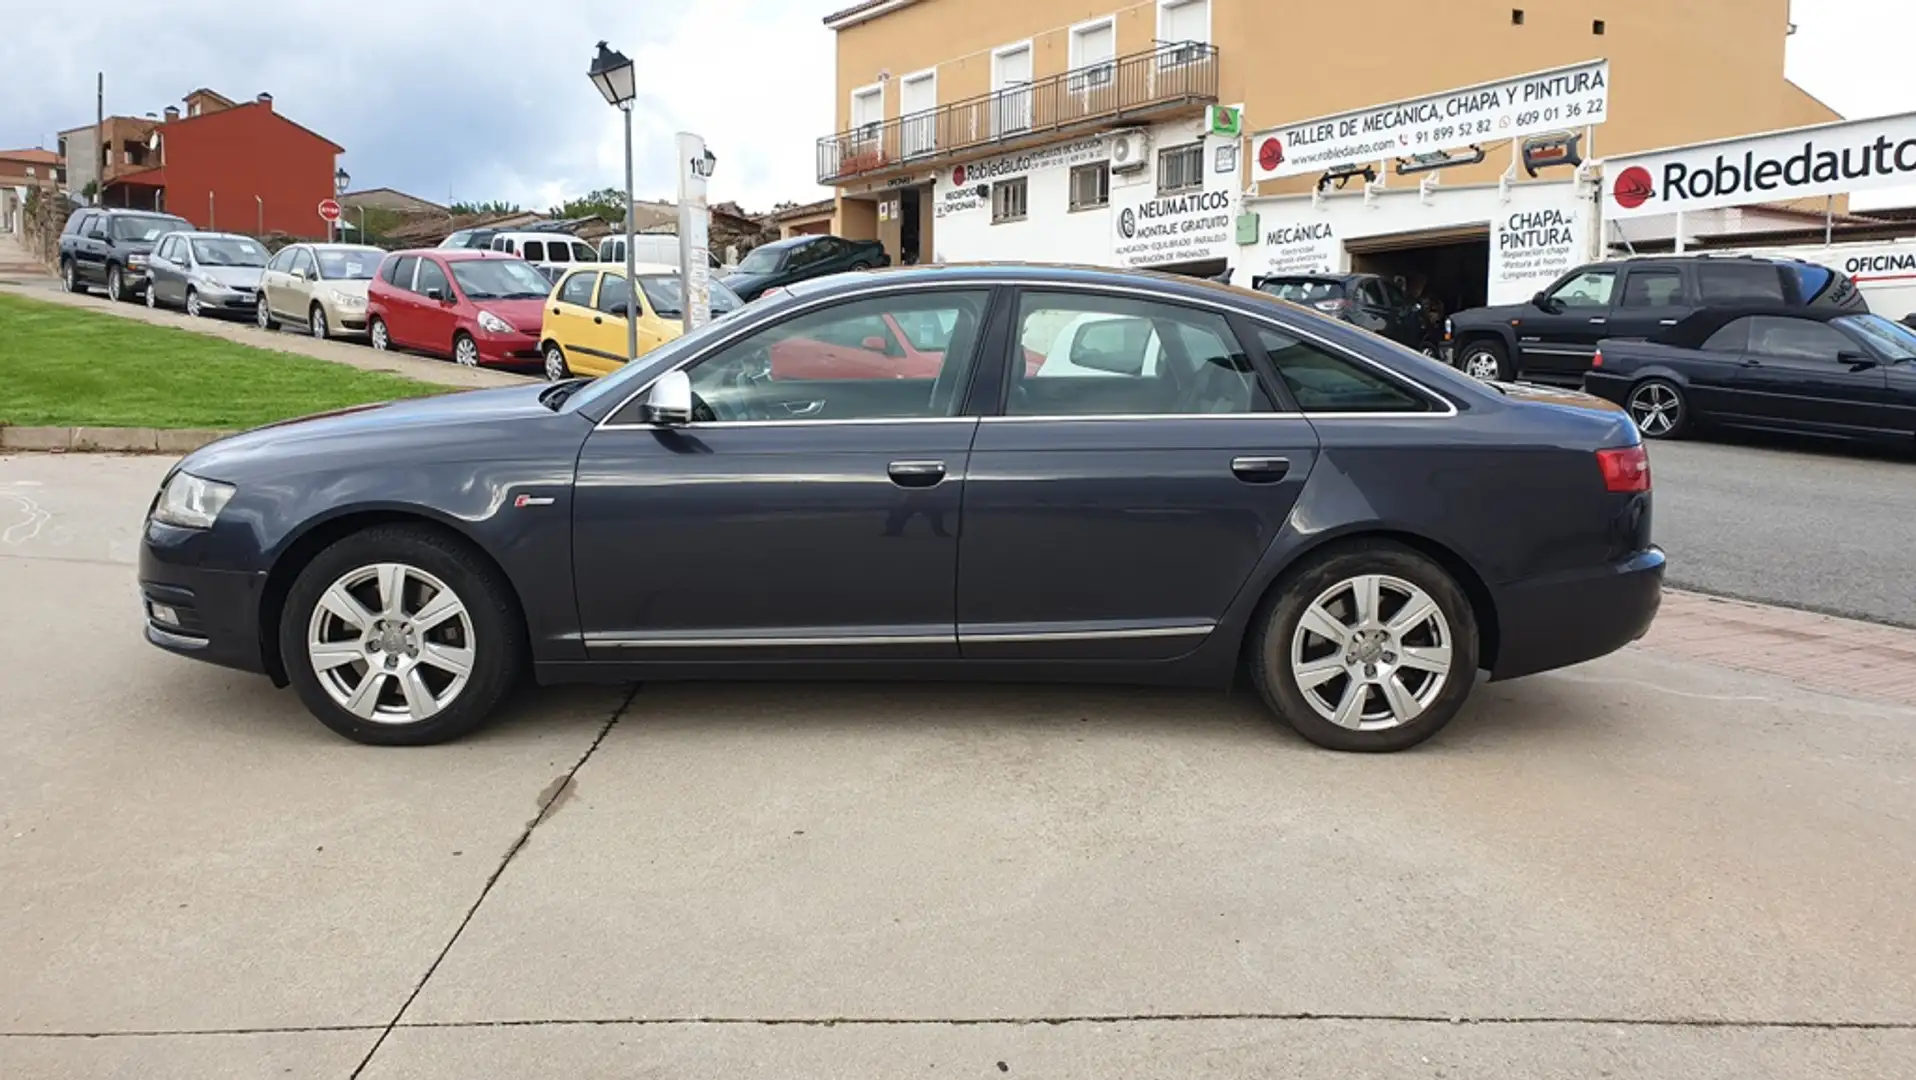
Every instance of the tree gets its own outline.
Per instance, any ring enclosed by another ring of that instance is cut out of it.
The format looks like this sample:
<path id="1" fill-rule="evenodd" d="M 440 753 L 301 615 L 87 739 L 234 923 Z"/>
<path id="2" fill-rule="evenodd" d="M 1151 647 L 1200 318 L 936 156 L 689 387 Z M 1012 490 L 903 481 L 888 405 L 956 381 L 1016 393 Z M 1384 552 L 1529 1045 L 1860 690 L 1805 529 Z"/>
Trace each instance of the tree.
<path id="1" fill-rule="evenodd" d="M 519 204 L 502 200 L 494 200 L 480 203 L 462 202 L 453 203 L 448 209 L 453 215 L 480 215 L 513 214 L 523 212 Z"/>
<path id="2" fill-rule="evenodd" d="M 549 216 L 556 219 L 563 220 L 595 216 L 612 223 L 623 222 L 626 212 L 626 200 L 623 192 L 612 188 L 603 188 L 569 200 L 550 209 Z"/>

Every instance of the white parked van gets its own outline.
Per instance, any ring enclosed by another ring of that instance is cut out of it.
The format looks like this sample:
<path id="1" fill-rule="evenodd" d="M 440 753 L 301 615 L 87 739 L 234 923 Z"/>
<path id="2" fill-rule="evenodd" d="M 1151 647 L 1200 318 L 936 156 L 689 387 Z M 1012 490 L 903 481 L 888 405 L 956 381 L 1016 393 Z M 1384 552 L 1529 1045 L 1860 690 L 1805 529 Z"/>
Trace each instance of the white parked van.
<path id="1" fill-rule="evenodd" d="M 634 262 L 661 264 L 680 269 L 679 237 L 674 234 L 639 234 L 634 237 Z M 625 237 L 616 235 L 602 238 L 597 249 L 597 261 L 602 263 L 623 264 L 626 258 Z M 708 262 L 711 269 L 723 269 L 715 255 L 708 251 Z"/>
<path id="2" fill-rule="evenodd" d="M 590 245 L 568 234 L 553 232 L 504 232 L 493 236 L 489 244 L 490 250 L 516 255 L 539 268 L 550 279 L 554 279 L 572 263 L 593 261 L 596 252 Z"/>

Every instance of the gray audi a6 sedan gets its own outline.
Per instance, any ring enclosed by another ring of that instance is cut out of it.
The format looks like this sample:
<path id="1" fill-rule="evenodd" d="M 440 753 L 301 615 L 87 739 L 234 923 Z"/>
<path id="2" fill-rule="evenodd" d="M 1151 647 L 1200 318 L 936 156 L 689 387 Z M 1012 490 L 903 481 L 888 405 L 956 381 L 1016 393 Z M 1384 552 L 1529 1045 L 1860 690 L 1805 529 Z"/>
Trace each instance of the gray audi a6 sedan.
<path id="1" fill-rule="evenodd" d="M 1084 268 L 980 265 L 858 272 L 800 283 L 666 345 L 606 378 L 488 390 L 346 410 L 235 435 L 188 456 L 166 478 L 147 517 L 139 572 L 148 640 L 170 651 L 270 676 L 339 734 L 373 744 L 423 744 L 477 728 L 518 682 L 795 678 L 1124 682 L 1222 688 L 1247 678 L 1278 717 L 1312 742 L 1339 750 L 1396 751 L 1432 736 L 1459 712 L 1479 675 L 1508 679 L 1600 657 L 1644 634 L 1658 607 L 1665 557 L 1651 542 L 1650 466 L 1635 426 L 1616 406 L 1580 394 L 1482 383 L 1366 332 L 1258 293 L 1195 280 Z"/>

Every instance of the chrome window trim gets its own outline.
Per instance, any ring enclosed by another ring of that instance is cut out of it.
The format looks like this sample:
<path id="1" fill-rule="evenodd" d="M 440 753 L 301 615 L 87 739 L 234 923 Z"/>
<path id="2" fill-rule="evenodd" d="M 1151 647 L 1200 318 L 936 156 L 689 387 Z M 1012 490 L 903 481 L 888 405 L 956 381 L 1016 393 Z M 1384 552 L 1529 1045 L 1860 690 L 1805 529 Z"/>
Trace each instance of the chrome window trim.
<path id="1" fill-rule="evenodd" d="M 1364 366 L 1393 381 L 1410 385 L 1414 390 L 1442 407 L 1442 411 L 1358 413 L 1354 412 L 1262 412 L 1211 414 L 1141 414 L 1120 419 L 1174 419 L 1272 417 L 1303 417 L 1311 419 L 1354 419 L 1443 420 L 1460 415 L 1456 406 L 1447 396 L 1412 378 L 1347 349 L 1308 329 L 1204 298 L 1166 295 L 1139 287 L 1102 283 L 1059 282 L 1016 278 L 973 278 L 960 281 L 882 283 L 808 299 L 785 312 L 779 323 L 825 306 L 892 292 L 955 291 L 1009 287 L 1028 290 L 1130 296 L 1200 308 L 1228 316 L 1235 315 L 1286 334 L 1306 339 L 1341 358 Z M 593 430 L 660 430 L 660 425 L 610 423 L 665 375 L 689 367 L 752 332 L 775 323 L 762 319 L 746 324 L 646 381 L 611 408 Z M 1046 421 L 1096 418 L 1066 415 L 1011 417 L 1001 415 L 875 419 L 732 421 L 670 426 L 675 430 L 724 424 L 736 426 L 935 422 L 962 420 L 999 420 Z"/>

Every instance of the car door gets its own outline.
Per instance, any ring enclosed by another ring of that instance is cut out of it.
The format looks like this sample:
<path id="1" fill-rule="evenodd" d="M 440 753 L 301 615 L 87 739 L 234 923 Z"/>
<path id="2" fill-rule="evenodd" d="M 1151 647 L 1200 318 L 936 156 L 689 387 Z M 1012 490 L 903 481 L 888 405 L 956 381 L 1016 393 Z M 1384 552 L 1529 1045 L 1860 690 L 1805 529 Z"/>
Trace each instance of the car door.
<path id="1" fill-rule="evenodd" d="M 412 295 L 408 298 L 411 308 L 410 321 L 413 347 L 441 356 L 451 356 L 453 335 L 458 322 L 458 302 L 445 267 L 436 259 L 429 256 L 420 256 Z"/>
<path id="2" fill-rule="evenodd" d="M 718 337 L 686 364 L 694 395 L 693 422 L 666 427 L 648 421 L 639 394 L 594 430 L 581 449 L 573 498 L 576 595 L 586 645 L 593 659 L 687 661 L 881 659 L 951 659 L 957 656 L 954 592 L 967 454 L 978 422 L 960 409 L 992 293 L 984 287 L 912 288 L 822 300 L 732 337 Z M 786 380 L 770 374 L 769 353 L 783 343 L 813 336 L 843 321 L 907 310 L 951 314 L 944 365 L 934 379 Z M 790 417 L 791 401 L 824 401 L 808 418 Z"/>
<path id="3" fill-rule="evenodd" d="M 598 356 L 588 342 L 584 327 L 593 317 L 593 298 L 601 275 L 596 271 L 575 271 L 563 279 L 548 302 L 543 331 L 545 337 L 558 343 L 572 372 L 583 375 L 602 375 L 611 369 L 604 359 Z"/>
<path id="4" fill-rule="evenodd" d="M 393 345 L 407 348 L 416 347 L 419 337 L 416 326 L 418 297 L 412 290 L 421 258 L 415 255 L 403 255 L 396 258 L 391 267 L 391 276 L 385 281 L 390 288 L 382 291 L 384 316 L 389 339 Z"/>
<path id="5" fill-rule="evenodd" d="M 1766 425 L 1829 434 L 1860 434 L 1893 430 L 1896 422 L 1889 416 L 1887 374 L 1865 347 L 1825 321 L 1786 316 L 1753 316 L 1750 344 L 1733 382 L 1743 414 Z"/>
<path id="6" fill-rule="evenodd" d="M 1012 332 L 994 346 L 1005 389 L 980 424 L 966 481 L 957 606 L 961 654 L 968 660 L 1156 660 L 1179 656 L 1201 646 L 1280 532 L 1317 456 L 1318 441 L 1309 421 L 1284 407 L 1274 385 L 1258 375 L 1244 338 L 1249 324 L 1211 309 L 1096 291 L 1019 290 Z M 1026 350 L 1044 357 L 1032 371 Z"/>
<path id="7" fill-rule="evenodd" d="M 1349 321 L 1363 329 L 1385 337 L 1390 337 L 1394 315 L 1380 280 L 1372 277 L 1357 277 L 1350 282 L 1349 293 Z"/>
<path id="8" fill-rule="evenodd" d="M 318 273 L 316 259 L 311 249 L 301 245 L 295 252 L 286 284 L 279 297 L 280 312 L 286 319 L 303 324 L 308 318 Z"/>
<path id="9" fill-rule="evenodd" d="M 177 236 L 167 235 L 162 238 L 149 255 L 147 267 L 148 288 L 154 302 L 158 304 L 170 304 L 176 302 L 175 289 L 184 278 L 184 269 L 174 267 L 173 262 L 179 244 Z"/>
<path id="10" fill-rule="evenodd" d="M 628 360 L 627 319 L 632 317 L 632 301 L 630 289 L 623 273 L 607 272 L 602 274 L 587 325 L 582 327 L 582 338 L 593 351 L 604 371 L 616 370 Z M 638 346 L 640 356 L 658 343 L 657 333 L 647 334 L 641 318 Z"/>
<path id="11" fill-rule="evenodd" d="M 1687 381 L 1692 415 L 1704 419 L 1719 417 L 1732 421 L 1742 418 L 1747 404 L 1739 393 L 1736 381 L 1748 351 L 1753 317 L 1744 316 L 1726 323 L 1709 336 L 1698 349 L 1683 354 L 1677 365 Z"/>
<path id="12" fill-rule="evenodd" d="M 108 240 L 111 223 L 108 214 L 95 212 L 82 220 L 76 250 L 76 261 L 81 279 L 97 284 L 104 283 L 105 277 L 104 265 L 108 248 Z"/>
<path id="13" fill-rule="evenodd" d="M 283 248 L 272 256 L 262 274 L 260 294 L 269 311 L 276 314 L 281 310 L 278 297 L 285 290 L 290 266 L 295 255 L 295 251 L 292 247 Z"/>
<path id="14" fill-rule="evenodd" d="M 1585 267 L 1569 274 L 1544 295 L 1544 307 L 1533 306 L 1519 319 L 1516 327 L 1518 354 L 1514 359 L 1520 371 L 1559 375 L 1579 375 L 1588 369 L 1598 341 L 1610 335 L 1608 326 L 1618 269 L 1610 265 Z"/>
<path id="15" fill-rule="evenodd" d="M 1627 339 L 1646 339 L 1676 324 L 1694 308 L 1685 282 L 1683 269 L 1677 264 L 1632 264 L 1626 266 L 1609 319 L 1608 337 Z"/>

